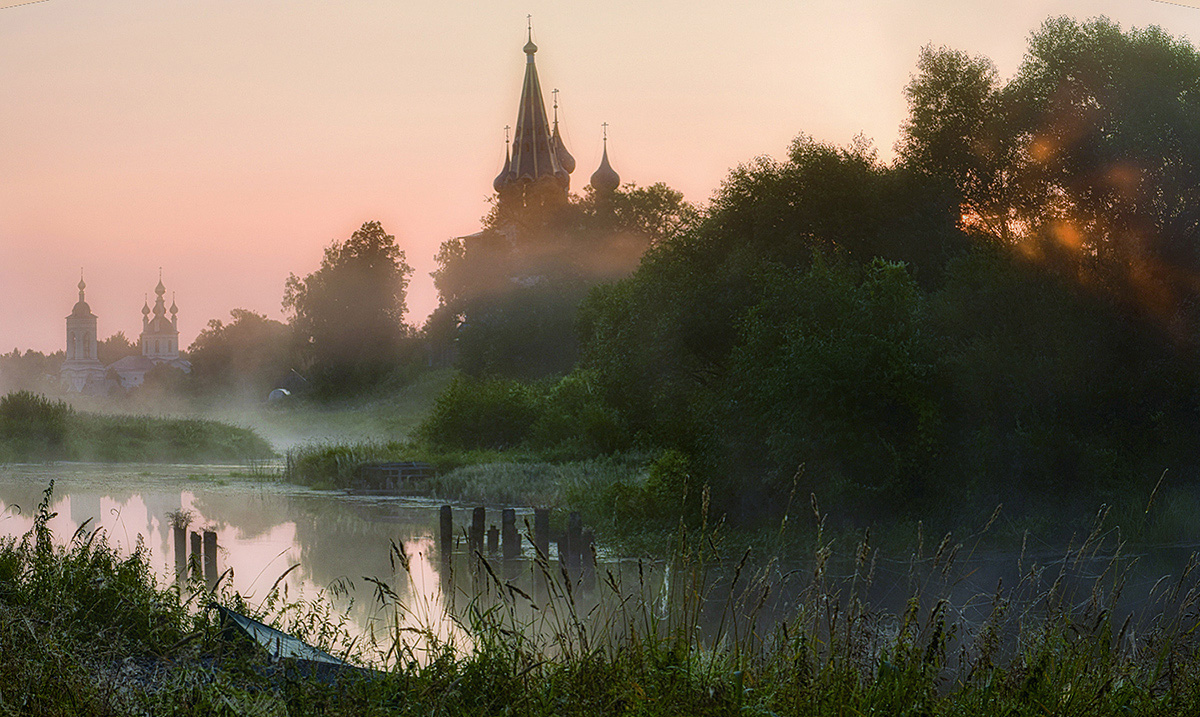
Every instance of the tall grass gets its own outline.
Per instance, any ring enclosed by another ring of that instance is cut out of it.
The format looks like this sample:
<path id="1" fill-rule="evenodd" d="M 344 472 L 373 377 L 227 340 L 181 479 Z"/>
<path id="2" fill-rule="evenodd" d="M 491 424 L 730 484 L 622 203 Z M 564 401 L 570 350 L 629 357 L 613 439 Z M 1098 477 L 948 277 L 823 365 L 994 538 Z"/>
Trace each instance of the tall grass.
<path id="1" fill-rule="evenodd" d="M 0 462 L 61 460 L 115 462 L 209 462 L 261 460 L 276 455 L 270 445 L 252 430 L 208 420 L 100 414 L 76 411 L 61 401 L 52 401 L 28 392 L 17 392 L 0 398 Z"/>
<path id="2" fill-rule="evenodd" d="M 203 603 L 213 595 L 201 585 L 158 588 L 141 547 L 125 558 L 109 549 L 102 534 L 81 528 L 66 546 L 55 546 L 49 531 L 49 490 L 29 534 L 0 542 L 0 712 L 25 715 L 106 714 L 721 715 L 896 715 L 1195 714 L 1200 707 L 1197 560 L 1143 591 L 1133 610 L 1126 594 L 1132 561 L 1100 515 L 1093 530 L 1056 555 L 1017 553 L 1017 578 L 983 593 L 972 588 L 979 539 L 917 539 L 904 565 L 888 564 L 866 538 L 849 554 L 836 554 L 814 501 L 811 554 L 801 566 L 758 559 L 748 552 L 730 555 L 719 528 L 678 529 L 669 561 L 599 568 L 595 589 L 585 590 L 578 576 L 565 576 L 551 555 L 538 554 L 529 586 L 479 556 L 428 612 L 415 607 L 400 582 L 419 580 L 410 548 L 391 546 L 395 575 L 368 579 L 387 628 L 355 638 L 331 601 L 349 587 L 346 579 L 310 599 L 287 595 L 282 575 L 260 607 L 250 607 L 223 582 L 217 597 L 343 657 L 384 662 L 388 670 L 323 680 L 289 670 L 250 646 L 225 639 Z"/>

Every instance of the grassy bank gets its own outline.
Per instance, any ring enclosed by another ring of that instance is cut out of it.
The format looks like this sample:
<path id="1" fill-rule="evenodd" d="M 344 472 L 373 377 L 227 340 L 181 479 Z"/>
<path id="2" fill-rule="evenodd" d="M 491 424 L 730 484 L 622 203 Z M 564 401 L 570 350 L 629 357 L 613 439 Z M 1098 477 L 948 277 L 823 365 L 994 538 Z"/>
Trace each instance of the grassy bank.
<path id="1" fill-rule="evenodd" d="M 52 401 L 28 392 L 19 392 L 0 398 L 0 462 L 20 462 L 58 460 L 114 462 L 242 462 L 269 458 L 275 455 L 270 445 L 252 430 L 210 420 L 103 414 L 79 412 L 62 402 Z"/>
<path id="2" fill-rule="evenodd" d="M 197 585 L 180 592 L 155 586 L 143 552 L 121 557 L 108 548 L 103 535 L 78 533 L 67 547 L 56 547 L 47 529 L 49 490 L 28 536 L 0 541 L 0 712 L 26 715 L 93 714 L 564 715 L 900 715 L 1189 714 L 1200 708 L 1200 655 L 1196 636 L 1197 578 L 1191 571 L 1154 586 L 1138 612 L 1123 616 L 1119 607 L 1127 562 L 1095 532 L 1048 564 L 1027 566 L 1018 582 L 960 600 L 954 588 L 963 575 L 956 561 L 971 549 L 947 539 L 934 546 L 914 545 L 900 610 L 875 609 L 869 602 L 877 558 L 868 543 L 848 555 L 832 555 L 819 535 L 805 569 L 781 575 L 770 565 L 752 571 L 753 559 L 724 564 L 712 536 L 679 537 L 668 583 L 600 577 L 601 608 L 586 609 L 582 596 L 543 565 L 551 590 L 534 611 L 527 597 L 483 573 L 480 593 L 459 596 L 450 618 L 471 647 L 441 641 L 434 626 L 399 629 L 407 613 L 398 585 L 406 578 L 402 559 L 395 576 L 379 576 L 377 607 L 397 620 L 373 638 L 351 642 L 323 600 L 288 603 L 274 590 L 257 616 L 350 660 L 387 658 L 390 669 L 321 681 L 290 670 L 247 645 L 227 640 L 204 605 L 210 596 Z M 1087 575 L 1096 555 L 1113 555 L 1099 577 Z M 784 582 L 797 588 L 786 601 L 777 597 Z M 253 613 L 234 594 L 219 599 Z M 418 637 L 431 649 L 417 652 Z"/>

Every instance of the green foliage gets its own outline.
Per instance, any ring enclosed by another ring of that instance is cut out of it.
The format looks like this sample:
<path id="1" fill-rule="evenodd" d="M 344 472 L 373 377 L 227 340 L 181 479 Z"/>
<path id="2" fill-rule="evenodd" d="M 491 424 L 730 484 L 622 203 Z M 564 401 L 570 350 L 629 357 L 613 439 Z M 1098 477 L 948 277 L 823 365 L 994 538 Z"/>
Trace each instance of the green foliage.
<path id="1" fill-rule="evenodd" d="M 97 343 L 97 357 L 100 363 L 107 366 L 125 357 L 141 355 L 141 351 L 139 346 L 128 339 L 121 330 L 111 336 Z"/>
<path id="2" fill-rule="evenodd" d="M 517 446 L 525 440 L 538 417 L 541 399 L 533 388 L 514 380 L 456 376 L 437 399 L 432 410 L 417 432 L 419 437 L 433 446 L 473 449 L 503 449 Z"/>
<path id="3" fill-rule="evenodd" d="M 53 460 L 64 456 L 69 423 L 74 411 L 62 401 L 53 401 L 41 395 L 26 391 L 20 391 L 0 397 L 0 459 L 7 453 L 12 460 Z"/>
<path id="4" fill-rule="evenodd" d="M 605 198 L 590 193 L 561 206 L 530 208 L 496 204 L 481 234 L 445 241 L 437 256 L 438 268 L 432 273 L 442 303 L 426 326 L 426 334 L 439 356 L 454 357 L 455 366 L 473 375 L 491 375 L 530 379 L 561 375 L 570 371 L 578 356 L 574 327 L 577 305 L 589 288 L 599 282 L 627 275 L 637 264 L 645 249 L 695 222 L 696 212 L 677 192 L 661 184 L 643 188 L 630 185 Z"/>
<path id="5" fill-rule="evenodd" d="M 235 309 L 231 311 L 232 319 L 227 325 L 218 319 L 211 319 L 206 328 L 202 330 L 188 350 L 198 388 L 206 393 L 230 392 L 262 397 L 286 377 L 295 361 L 291 327 L 254 312 L 243 309 Z"/>
<path id="6" fill-rule="evenodd" d="M 283 305 L 292 314 L 291 325 L 302 351 L 312 361 L 314 375 L 320 387 L 328 396 L 361 389 L 375 382 L 405 356 L 411 329 L 404 323 L 407 287 L 412 271 L 394 237 L 386 232 L 378 222 L 367 222 L 344 242 L 334 242 L 327 248 L 320 269 L 302 279 L 292 274 L 287 281 Z"/>
<path id="7" fill-rule="evenodd" d="M 273 457 L 274 453 L 269 444 L 251 430 L 206 420 L 157 418 L 145 416 L 120 416 L 76 412 L 61 401 L 52 401 L 30 392 L 17 392 L 0 398 L 0 459 L 15 461 L 61 460 L 119 462 L 193 462 L 240 461 Z"/>
<path id="8" fill-rule="evenodd" d="M 458 326 L 455 345 L 458 356 L 457 367 L 466 373 L 475 376 L 498 376 L 531 380 L 553 375 L 560 375 L 570 370 L 577 359 L 577 347 L 574 332 L 576 308 L 582 295 L 580 288 L 546 281 L 539 281 L 529 286 L 519 286 L 497 296 L 463 302 L 464 314 L 468 319 Z"/>
<path id="9" fill-rule="evenodd" d="M 739 484 L 756 477 L 767 495 L 786 495 L 797 468 L 803 466 L 802 495 L 818 489 L 826 501 L 849 495 L 872 505 L 920 496 L 929 473 L 930 453 L 940 442 L 941 409 L 933 388 L 936 357 L 923 326 L 920 292 L 904 266 L 876 260 L 859 278 L 851 270 L 831 268 L 819 260 L 802 276 L 779 270 L 765 282 L 763 299 L 749 311 L 743 325 L 743 338 L 732 354 L 722 402 L 730 412 L 722 428 L 731 441 Z"/>

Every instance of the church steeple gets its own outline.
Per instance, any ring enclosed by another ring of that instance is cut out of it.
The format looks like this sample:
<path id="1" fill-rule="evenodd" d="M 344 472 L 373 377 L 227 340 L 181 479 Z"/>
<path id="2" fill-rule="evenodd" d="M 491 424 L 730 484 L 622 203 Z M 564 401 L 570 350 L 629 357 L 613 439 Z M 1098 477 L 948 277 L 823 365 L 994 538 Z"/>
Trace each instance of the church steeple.
<path id="1" fill-rule="evenodd" d="M 566 151 L 556 131 L 552 131 L 548 118 L 534 59 L 538 47 L 532 40 L 531 23 L 528 29 L 528 40 L 523 49 L 526 55 L 526 68 L 510 157 L 506 150 L 506 170 L 494 183 L 494 188 L 500 193 L 519 188 L 526 191 L 526 203 L 529 199 L 528 191 L 536 185 L 548 187 L 546 196 L 565 200 L 569 186 L 569 175 L 575 162 Z M 567 168 L 562 160 L 565 156 L 571 166 Z"/>

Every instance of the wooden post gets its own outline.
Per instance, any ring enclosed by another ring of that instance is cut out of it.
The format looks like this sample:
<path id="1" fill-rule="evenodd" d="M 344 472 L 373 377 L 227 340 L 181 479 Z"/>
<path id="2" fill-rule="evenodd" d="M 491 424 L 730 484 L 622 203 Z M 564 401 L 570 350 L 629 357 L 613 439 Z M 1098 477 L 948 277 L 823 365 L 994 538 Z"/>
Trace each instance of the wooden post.
<path id="1" fill-rule="evenodd" d="M 584 589 L 590 590 L 595 588 L 596 578 L 596 566 L 594 548 L 594 532 L 590 529 L 586 529 L 582 531 L 581 540 L 581 553 L 582 571 L 581 582 Z"/>
<path id="2" fill-rule="evenodd" d="M 173 526 L 174 545 L 176 568 L 176 577 L 179 582 L 186 582 L 187 578 L 187 564 L 188 560 L 187 533 L 186 527 L 181 525 Z"/>
<path id="3" fill-rule="evenodd" d="M 487 550 L 490 555 L 496 555 L 500 550 L 500 530 L 493 524 L 489 529 L 487 533 Z"/>
<path id="4" fill-rule="evenodd" d="M 548 560 L 550 540 L 550 528 L 549 509 L 540 508 L 534 510 L 534 543 L 539 554 Z"/>
<path id="5" fill-rule="evenodd" d="M 516 527 L 516 517 L 514 509 L 503 509 L 502 517 L 503 535 L 503 556 L 505 560 L 512 560 L 518 558 L 521 552 L 520 541 L 520 536 Z"/>
<path id="6" fill-rule="evenodd" d="M 202 552 L 202 539 L 200 533 L 195 532 L 191 532 L 190 537 L 190 546 L 189 565 L 191 572 L 190 576 L 192 580 L 199 580 L 202 576 L 201 570 Z"/>
<path id="7" fill-rule="evenodd" d="M 453 524 L 452 509 L 450 505 L 442 505 L 439 513 L 440 533 L 439 549 L 443 566 L 449 568 L 451 560 L 453 541 Z"/>
<path id="8" fill-rule="evenodd" d="M 578 571 L 581 567 L 583 551 L 582 532 L 582 520 L 579 512 L 571 512 L 568 516 L 568 522 L 567 539 L 569 558 L 568 562 L 569 566 L 572 571 Z"/>
<path id="9" fill-rule="evenodd" d="M 470 548 L 472 552 L 482 552 L 485 528 L 486 514 L 486 509 L 482 507 L 473 508 L 472 523 L 469 536 Z"/>
<path id="10" fill-rule="evenodd" d="M 203 563 L 205 578 L 207 584 L 210 590 L 214 589 L 218 580 L 217 551 L 217 536 L 215 532 L 206 530 L 203 534 L 203 544 L 204 556 Z"/>

